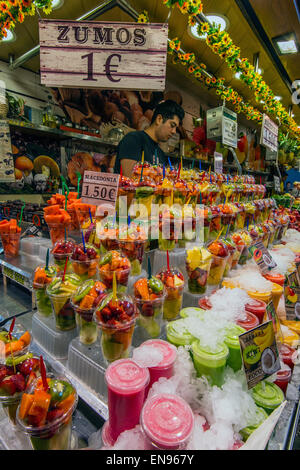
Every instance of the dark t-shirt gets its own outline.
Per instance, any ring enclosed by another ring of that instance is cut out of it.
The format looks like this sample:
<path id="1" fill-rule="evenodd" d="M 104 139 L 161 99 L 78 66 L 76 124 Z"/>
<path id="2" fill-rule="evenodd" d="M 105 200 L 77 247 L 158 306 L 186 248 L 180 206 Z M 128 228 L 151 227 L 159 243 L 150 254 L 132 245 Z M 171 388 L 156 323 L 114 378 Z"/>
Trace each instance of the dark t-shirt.
<path id="1" fill-rule="evenodd" d="M 120 161 L 123 159 L 130 159 L 139 162 L 142 160 L 142 153 L 144 150 L 144 161 L 152 164 L 156 164 L 156 154 L 160 164 L 167 164 L 165 153 L 161 149 L 157 143 L 143 131 L 135 131 L 127 134 L 120 142 L 118 147 L 116 160 L 114 168 L 114 173 L 120 174 Z"/>

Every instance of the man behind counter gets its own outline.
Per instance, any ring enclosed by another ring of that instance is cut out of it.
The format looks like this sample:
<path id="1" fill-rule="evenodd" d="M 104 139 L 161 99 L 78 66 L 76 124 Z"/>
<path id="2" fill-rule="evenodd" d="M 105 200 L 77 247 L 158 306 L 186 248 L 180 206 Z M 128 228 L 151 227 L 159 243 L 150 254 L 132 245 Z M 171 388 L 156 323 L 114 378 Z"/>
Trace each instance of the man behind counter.
<path id="1" fill-rule="evenodd" d="M 136 131 L 128 133 L 121 141 L 118 147 L 117 155 L 113 173 L 120 173 L 120 163 L 122 167 L 123 176 L 131 177 L 134 165 L 142 160 L 142 153 L 144 150 L 144 161 L 152 164 L 156 164 L 156 155 L 161 164 L 167 164 L 167 159 L 164 153 L 160 147 L 159 143 L 167 142 L 177 131 L 178 126 L 181 125 L 185 113 L 181 106 L 174 101 L 170 100 L 166 100 L 158 105 L 154 111 L 151 124 L 145 131 Z"/>

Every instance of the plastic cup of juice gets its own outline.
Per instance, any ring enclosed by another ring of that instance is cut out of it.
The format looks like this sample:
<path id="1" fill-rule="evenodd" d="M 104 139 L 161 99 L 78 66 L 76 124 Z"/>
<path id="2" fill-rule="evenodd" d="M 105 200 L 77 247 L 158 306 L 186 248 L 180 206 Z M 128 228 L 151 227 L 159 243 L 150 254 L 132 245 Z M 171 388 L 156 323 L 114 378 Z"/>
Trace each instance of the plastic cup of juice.
<path id="1" fill-rule="evenodd" d="M 271 291 L 273 303 L 275 308 L 275 310 L 277 310 L 280 300 L 281 297 L 284 291 L 284 288 L 278 284 L 274 283 Z"/>
<path id="2" fill-rule="evenodd" d="M 268 418 L 268 415 L 264 409 L 258 406 L 257 407 L 256 414 L 258 423 L 255 425 L 249 425 L 239 431 L 244 441 L 246 441 L 253 432 Z"/>
<path id="3" fill-rule="evenodd" d="M 297 356 L 297 349 L 293 348 L 290 346 L 286 344 L 282 343 L 278 343 L 277 347 L 279 352 L 280 358 L 284 364 L 285 364 L 290 367 L 291 371 L 293 372 L 294 367 L 296 358 Z"/>
<path id="4" fill-rule="evenodd" d="M 130 296 L 120 293 L 118 293 L 117 299 L 113 299 L 113 294 L 109 294 L 104 297 L 99 306 L 94 313 L 94 319 L 98 326 L 101 332 L 101 346 L 104 359 L 109 363 L 129 356 L 136 319 L 138 313 L 136 306 Z"/>
<path id="5" fill-rule="evenodd" d="M 56 376 L 53 374 L 47 374 L 48 391 L 44 390 L 41 378 L 37 379 L 29 388 L 28 392 L 24 393 L 20 404 L 17 411 L 17 423 L 21 430 L 30 437 L 32 446 L 34 450 L 67 450 L 70 448 L 72 428 L 72 415 L 76 408 L 78 400 L 77 392 L 75 388 L 67 378 L 62 376 Z"/>
<path id="6" fill-rule="evenodd" d="M 264 291 L 266 292 L 260 291 L 262 292 L 256 291 L 247 291 L 247 294 L 252 298 L 258 300 L 260 300 L 266 303 L 266 305 L 268 305 L 272 298 L 272 294 L 271 291 Z"/>
<path id="7" fill-rule="evenodd" d="M 207 249 L 211 252 L 212 256 L 212 261 L 208 278 L 208 286 L 219 286 L 222 280 L 226 266 L 228 260 L 229 254 L 228 248 L 220 241 L 216 242 L 211 242 Z M 215 254 L 215 248 L 218 248 L 223 255 L 219 255 Z"/>
<path id="8" fill-rule="evenodd" d="M 264 385 L 261 381 L 251 390 L 251 394 L 257 406 L 259 406 L 265 410 L 268 415 L 272 413 L 285 399 L 283 391 L 275 384 L 271 382 L 264 381 Z"/>
<path id="9" fill-rule="evenodd" d="M 154 382 L 158 381 L 160 377 L 164 377 L 168 379 L 172 377 L 174 373 L 174 366 L 177 356 L 177 351 L 176 347 L 166 341 L 159 339 L 151 339 L 143 343 L 143 346 L 149 346 L 157 350 L 162 354 L 163 358 L 159 364 L 155 366 L 148 368 L 150 375 L 150 379 L 147 391 L 149 390 Z"/>
<path id="10" fill-rule="evenodd" d="M 276 373 L 276 380 L 273 382 L 284 392 L 282 393 L 286 394 L 288 383 L 290 382 L 292 374 L 292 371 L 290 367 L 285 364 L 284 363 L 284 368 L 283 368 Z"/>
<path id="11" fill-rule="evenodd" d="M 189 405 L 180 397 L 176 395 L 166 394 L 158 394 L 146 400 L 141 413 L 140 423 L 144 434 L 154 449 L 175 450 L 185 449 L 192 434 L 194 426 L 194 415 Z"/>
<path id="12" fill-rule="evenodd" d="M 284 286 L 285 280 L 285 276 L 284 276 L 279 273 L 275 273 L 277 274 L 266 274 L 264 275 L 265 279 L 269 280 L 270 282 L 275 283 L 282 287 Z"/>
<path id="13" fill-rule="evenodd" d="M 258 326 L 259 324 L 259 320 L 256 315 L 245 310 L 244 313 L 243 317 L 242 317 L 236 321 L 236 324 L 247 331 L 248 331 Z"/>
<path id="14" fill-rule="evenodd" d="M 192 355 L 195 369 L 198 377 L 206 376 L 212 385 L 216 385 L 220 387 L 224 384 L 224 376 L 226 364 L 229 355 L 229 351 L 228 347 L 224 344 L 219 344 L 213 349 L 205 346 L 201 346 L 200 342 L 201 341 L 197 340 L 192 343 L 191 350 Z"/>
<path id="15" fill-rule="evenodd" d="M 230 324 L 226 329 L 226 334 L 224 342 L 227 346 L 229 350 L 229 355 L 227 359 L 227 364 L 236 372 L 242 368 L 242 358 L 240 349 L 240 345 L 239 341 L 238 336 L 246 332 L 244 328 L 234 324 Z"/>
<path id="16" fill-rule="evenodd" d="M 184 319 L 180 319 L 168 323 L 166 326 L 166 332 L 167 340 L 175 346 L 178 347 L 192 344 L 196 339 L 188 330 Z"/>
<path id="17" fill-rule="evenodd" d="M 17 257 L 19 253 L 21 231 L 17 233 L 1 233 L 1 235 L 2 245 L 4 250 L 4 254 L 6 258 L 10 258 Z"/>
<path id="18" fill-rule="evenodd" d="M 105 373 L 105 380 L 108 391 L 108 404 L 109 416 L 108 433 L 111 438 L 111 442 L 115 442 L 118 437 L 123 431 L 131 429 L 139 424 L 140 416 L 145 398 L 146 389 L 148 385 L 150 378 L 149 372 L 147 368 L 140 367 L 137 363 L 130 359 L 120 359 L 109 365 Z"/>
<path id="19" fill-rule="evenodd" d="M 266 312 L 266 308 L 267 306 L 265 302 L 261 300 L 253 299 L 251 300 L 245 304 L 245 310 L 255 315 L 258 319 L 260 324 L 263 323 L 264 317 Z"/>
<path id="20" fill-rule="evenodd" d="M 45 266 L 38 266 L 35 271 L 33 282 L 33 291 L 35 296 L 38 313 L 40 315 L 43 317 L 50 317 L 52 314 L 52 308 L 50 299 L 46 291 L 47 286 L 58 273 L 57 266 L 49 266 L 46 272 Z"/>

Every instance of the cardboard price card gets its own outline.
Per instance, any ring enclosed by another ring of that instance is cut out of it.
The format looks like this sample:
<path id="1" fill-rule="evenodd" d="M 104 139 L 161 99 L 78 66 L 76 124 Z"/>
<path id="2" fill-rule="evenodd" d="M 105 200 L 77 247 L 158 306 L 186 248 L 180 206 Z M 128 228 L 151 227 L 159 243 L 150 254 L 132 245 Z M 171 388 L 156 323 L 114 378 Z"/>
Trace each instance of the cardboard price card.
<path id="1" fill-rule="evenodd" d="M 259 326 L 240 335 L 239 338 L 243 365 L 249 390 L 260 382 L 281 369 L 279 355 L 276 342 L 275 334 L 272 321 L 269 321 Z"/>
<path id="2" fill-rule="evenodd" d="M 266 274 L 269 270 L 275 268 L 277 265 L 270 254 L 266 247 L 265 247 L 261 241 L 258 242 L 249 247 L 249 250 L 252 255 L 254 260 L 258 266 L 262 274 Z"/>
<path id="3" fill-rule="evenodd" d="M 0 120 L 0 182 L 10 183 L 15 181 L 14 161 L 13 158 L 11 142 L 10 129 L 8 124 L 6 120 Z"/>
<path id="4" fill-rule="evenodd" d="M 293 285 L 289 285 L 289 280 L 288 278 L 286 284 L 285 282 L 284 292 L 285 302 L 286 316 L 287 320 L 295 321 L 296 320 L 300 320 L 300 287 Z"/>
<path id="5" fill-rule="evenodd" d="M 267 306 L 266 309 L 267 317 L 269 321 L 272 321 L 275 334 L 276 340 L 280 340 L 278 341 L 283 342 L 283 335 L 281 330 L 279 318 L 278 318 L 272 299 Z"/>
<path id="6" fill-rule="evenodd" d="M 82 195 L 82 202 L 85 203 L 99 206 L 104 205 L 111 206 L 115 207 L 118 191 L 119 177 L 120 175 L 116 174 L 90 171 L 85 171 L 83 176 Z"/>

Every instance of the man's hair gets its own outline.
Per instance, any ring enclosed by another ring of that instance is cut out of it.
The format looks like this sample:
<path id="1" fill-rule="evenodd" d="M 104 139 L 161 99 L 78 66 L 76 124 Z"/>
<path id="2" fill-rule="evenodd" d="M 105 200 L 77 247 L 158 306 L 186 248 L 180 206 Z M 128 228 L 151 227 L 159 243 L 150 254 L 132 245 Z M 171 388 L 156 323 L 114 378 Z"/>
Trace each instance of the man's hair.
<path id="1" fill-rule="evenodd" d="M 158 115 L 161 115 L 163 119 L 163 123 L 169 119 L 173 119 L 175 114 L 179 119 L 180 123 L 183 121 L 185 113 L 182 107 L 174 101 L 172 100 L 167 100 L 163 102 L 162 102 L 155 108 L 152 119 L 151 123 L 152 125 L 155 121 Z"/>

